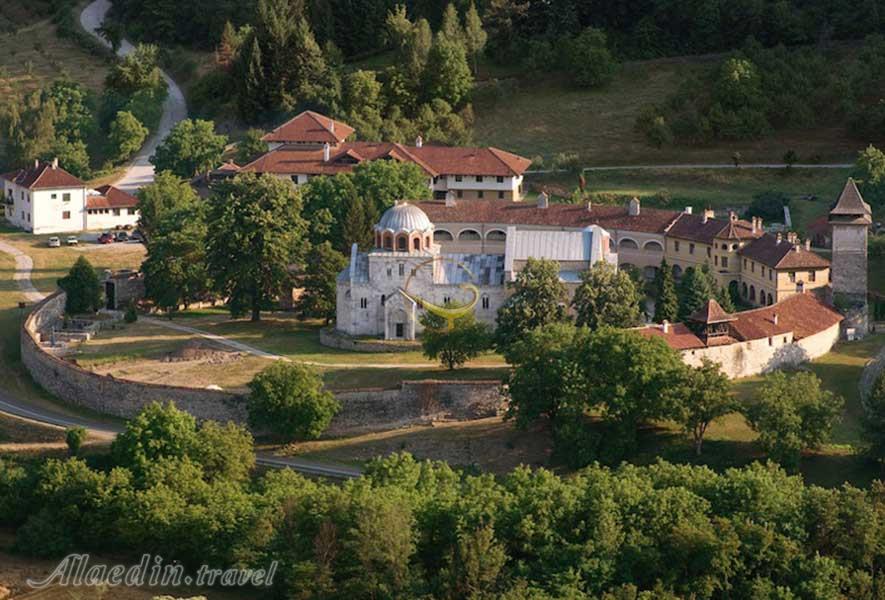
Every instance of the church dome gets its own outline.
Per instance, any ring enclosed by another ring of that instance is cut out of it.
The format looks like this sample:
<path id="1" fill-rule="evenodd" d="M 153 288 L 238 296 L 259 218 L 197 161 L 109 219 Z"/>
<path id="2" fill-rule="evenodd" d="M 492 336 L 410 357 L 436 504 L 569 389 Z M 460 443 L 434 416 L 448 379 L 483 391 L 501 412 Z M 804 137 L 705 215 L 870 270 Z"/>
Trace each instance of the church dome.
<path id="1" fill-rule="evenodd" d="M 375 228 L 378 231 L 388 231 L 393 233 L 404 232 L 425 232 L 433 229 L 433 225 L 426 213 L 416 206 L 406 202 L 402 202 L 395 205 L 384 212 Z"/>

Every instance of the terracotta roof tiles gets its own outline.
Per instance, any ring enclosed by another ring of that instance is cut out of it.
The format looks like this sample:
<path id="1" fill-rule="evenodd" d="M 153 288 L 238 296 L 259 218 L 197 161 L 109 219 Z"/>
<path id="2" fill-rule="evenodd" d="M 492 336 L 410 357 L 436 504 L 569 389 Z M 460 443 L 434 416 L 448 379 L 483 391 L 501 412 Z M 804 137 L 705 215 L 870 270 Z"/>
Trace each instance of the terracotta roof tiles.
<path id="1" fill-rule="evenodd" d="M 86 184 L 54 163 L 46 162 L 37 162 L 33 166 L 2 175 L 4 178 L 18 185 L 31 190 L 67 188 L 85 188 Z"/>
<path id="2" fill-rule="evenodd" d="M 262 140 L 269 142 L 292 143 L 339 144 L 356 131 L 348 125 L 312 111 L 304 111 L 262 137 Z"/>
<path id="3" fill-rule="evenodd" d="M 826 268 L 830 265 L 829 261 L 801 245 L 791 243 L 783 238 L 780 242 L 774 235 L 766 234 L 750 243 L 738 252 L 741 256 L 755 261 L 774 269 Z"/>
<path id="4" fill-rule="evenodd" d="M 92 209 L 133 208 L 137 206 L 137 198 L 111 185 L 104 185 L 94 189 L 99 195 L 87 195 L 86 200 L 86 209 Z"/>

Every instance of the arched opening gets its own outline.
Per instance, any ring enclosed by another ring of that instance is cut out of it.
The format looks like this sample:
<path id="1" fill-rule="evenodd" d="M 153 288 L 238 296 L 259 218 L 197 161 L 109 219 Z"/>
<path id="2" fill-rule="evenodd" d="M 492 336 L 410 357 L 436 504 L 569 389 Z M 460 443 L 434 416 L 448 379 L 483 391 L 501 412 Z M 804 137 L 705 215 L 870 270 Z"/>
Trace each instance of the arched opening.
<path id="1" fill-rule="evenodd" d="M 386 232 L 383 235 L 383 246 L 385 249 L 392 250 L 393 248 L 393 234 Z"/>
<path id="2" fill-rule="evenodd" d="M 429 235 L 425 237 L 425 248 L 429 248 L 431 245 L 431 238 Z"/>
<path id="3" fill-rule="evenodd" d="M 748 296 L 748 287 L 746 283 L 743 283 L 742 286 L 742 297 L 747 298 Z"/>
<path id="4" fill-rule="evenodd" d="M 506 241 L 506 232 L 499 230 L 492 230 L 486 233 L 486 241 L 492 241 L 501 242 Z"/>
<path id="5" fill-rule="evenodd" d="M 444 242 L 453 241 L 454 239 L 453 235 L 449 231 L 445 230 L 435 230 L 433 236 L 434 241 L 439 242 Z"/>
<path id="6" fill-rule="evenodd" d="M 755 302 L 756 300 L 756 290 L 754 285 L 751 285 L 749 289 L 749 298 L 751 302 Z"/>
<path id="7" fill-rule="evenodd" d="M 625 238 L 619 241 L 619 249 L 624 250 L 638 250 L 639 246 L 633 239 Z"/>
<path id="8" fill-rule="evenodd" d="M 408 251 L 408 240 L 405 234 L 397 236 L 396 242 L 396 247 L 398 251 Z"/>
<path id="9" fill-rule="evenodd" d="M 739 296 L 739 290 L 738 283 L 735 279 L 729 282 L 728 288 L 729 292 L 732 299 Z"/>
<path id="10" fill-rule="evenodd" d="M 659 242 L 655 241 L 649 241 L 644 244 L 643 249 L 647 251 L 656 252 L 663 252 L 663 246 Z"/>
<path id="11" fill-rule="evenodd" d="M 421 250 L 421 238 L 417 237 L 413 239 L 413 250 L 417 251 Z"/>
<path id="12" fill-rule="evenodd" d="M 458 237 L 459 241 L 481 241 L 481 236 L 477 231 L 470 229 L 465 229 L 460 232 Z"/>
<path id="13" fill-rule="evenodd" d="M 682 268 L 678 265 L 673 265 L 672 269 L 673 275 L 676 280 L 680 280 L 683 274 L 683 272 Z"/>

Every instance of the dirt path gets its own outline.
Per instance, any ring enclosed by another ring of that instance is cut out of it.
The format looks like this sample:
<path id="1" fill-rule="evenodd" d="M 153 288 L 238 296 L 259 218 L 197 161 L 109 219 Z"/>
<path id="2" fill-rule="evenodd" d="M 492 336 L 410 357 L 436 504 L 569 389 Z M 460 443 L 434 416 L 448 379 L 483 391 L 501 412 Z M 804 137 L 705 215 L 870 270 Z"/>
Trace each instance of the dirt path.
<path id="1" fill-rule="evenodd" d="M 154 178 L 154 169 L 149 160 L 161 140 L 166 137 L 176 123 L 187 118 L 187 110 L 185 98 L 181 88 L 163 71 L 162 75 L 168 86 L 168 96 L 163 107 L 163 112 L 158 129 L 145 143 L 123 175 L 114 185 L 130 193 L 152 182 Z M 95 0 L 84 9 L 80 16 L 80 22 L 84 29 L 95 37 L 103 44 L 109 47 L 108 42 L 97 33 L 111 5 L 110 0 Z M 127 40 L 123 40 L 117 52 L 118 56 L 125 56 L 134 50 L 134 46 Z"/>
<path id="2" fill-rule="evenodd" d="M 46 296 L 38 291 L 34 286 L 31 280 L 31 274 L 33 267 L 33 262 L 30 256 L 29 256 L 15 247 L 4 242 L 0 241 L 0 251 L 12 256 L 15 260 L 16 270 L 13 276 L 13 279 L 22 291 L 25 298 L 28 302 L 38 302 Z"/>

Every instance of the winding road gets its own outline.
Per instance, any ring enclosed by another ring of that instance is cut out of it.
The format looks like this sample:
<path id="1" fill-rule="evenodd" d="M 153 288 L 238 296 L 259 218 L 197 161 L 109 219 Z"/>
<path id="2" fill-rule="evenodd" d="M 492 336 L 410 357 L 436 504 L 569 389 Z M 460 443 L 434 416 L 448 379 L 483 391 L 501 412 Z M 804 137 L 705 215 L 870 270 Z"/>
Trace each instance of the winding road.
<path id="1" fill-rule="evenodd" d="M 115 420 L 86 416 L 72 411 L 63 405 L 40 399 L 31 399 L 15 396 L 9 390 L 0 388 L 0 412 L 43 424 L 59 427 L 83 427 L 98 437 L 105 439 L 111 439 L 123 430 L 122 424 Z M 120 188 L 131 192 L 152 182 L 154 177 L 154 170 L 149 160 L 159 142 L 166 136 L 175 124 L 188 116 L 183 92 L 164 71 L 163 77 L 167 83 L 169 91 L 159 128 L 147 142 L 115 185 Z M 265 452 L 257 453 L 256 461 L 258 465 L 273 468 L 289 468 L 304 474 L 339 479 L 357 478 L 362 474 L 359 469 L 299 458 L 275 456 Z M 15 272 L 12 277 L 21 290 L 25 300 L 31 303 L 39 302 L 46 296 L 35 288 L 31 279 L 33 264 L 31 257 L 13 246 L 0 241 L 0 251 L 13 257 L 15 261 Z M 81 25 L 106 45 L 109 44 L 96 33 L 110 7 L 109 0 L 95 0 L 84 9 L 80 17 Z M 133 50 L 133 45 L 124 39 L 117 54 L 124 56 Z"/>
<path id="2" fill-rule="evenodd" d="M 187 118 L 187 107 L 183 92 L 167 73 L 160 71 L 168 87 L 168 96 L 163 107 L 163 112 L 158 129 L 147 141 L 132 161 L 122 177 L 114 185 L 119 188 L 131 193 L 153 181 L 154 169 L 149 160 L 161 140 L 166 137 L 176 123 Z M 106 46 L 110 47 L 109 43 L 97 33 L 111 5 L 109 0 L 95 0 L 84 9 L 80 16 L 80 22 L 84 29 Z M 123 40 L 117 52 L 118 56 L 124 56 L 134 51 L 134 46 L 127 40 Z"/>

